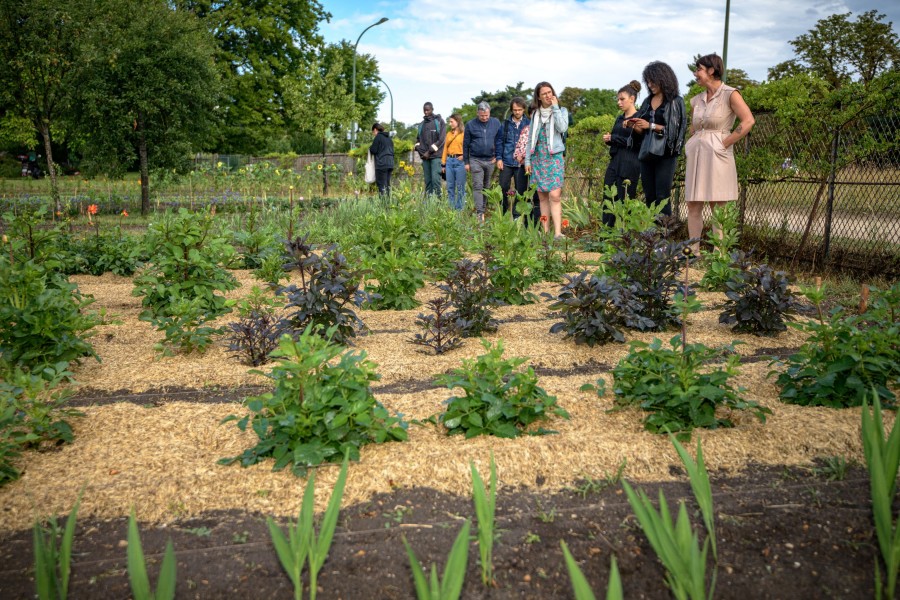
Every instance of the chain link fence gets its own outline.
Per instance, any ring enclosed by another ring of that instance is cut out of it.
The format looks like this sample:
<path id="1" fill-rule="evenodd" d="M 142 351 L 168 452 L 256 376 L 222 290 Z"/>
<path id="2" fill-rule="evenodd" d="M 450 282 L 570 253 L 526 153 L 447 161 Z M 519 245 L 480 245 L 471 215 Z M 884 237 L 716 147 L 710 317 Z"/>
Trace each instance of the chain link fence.
<path id="1" fill-rule="evenodd" d="M 894 277 L 900 275 L 900 114 L 871 115 L 839 131 L 817 130 L 815 126 L 787 131 L 769 114 L 757 114 L 755 128 L 735 149 L 741 183 L 739 205 L 742 247 L 795 266 L 843 270 Z M 599 199 L 602 193 L 603 171 L 606 165 L 605 160 L 589 173 L 568 170 L 566 194 Z M 674 213 L 686 220 L 687 211 L 683 197 L 684 166 L 682 161 L 676 174 L 672 200 Z"/>

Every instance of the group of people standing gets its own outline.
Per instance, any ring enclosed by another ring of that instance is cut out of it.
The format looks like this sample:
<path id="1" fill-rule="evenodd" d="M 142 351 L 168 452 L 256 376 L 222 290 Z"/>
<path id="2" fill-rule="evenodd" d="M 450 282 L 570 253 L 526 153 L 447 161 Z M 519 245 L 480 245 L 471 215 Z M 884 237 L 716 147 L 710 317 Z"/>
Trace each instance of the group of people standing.
<path id="1" fill-rule="evenodd" d="M 637 109 L 636 101 L 642 85 L 635 80 L 618 90 L 617 101 L 622 113 L 617 117 L 611 133 L 604 135 L 604 140 L 610 147 L 611 158 L 604 179 L 605 186 L 615 186 L 617 199 L 636 198 L 638 179 L 642 184 L 646 203 L 663 203 L 663 214 L 671 214 L 670 198 L 677 162 L 683 146 L 685 151 L 685 199 L 687 204 L 689 238 L 696 239 L 702 235 L 704 205 L 708 203 L 713 206 L 738 199 L 738 187 L 733 145 L 749 133 L 756 121 L 739 91 L 723 82 L 724 64 L 720 56 L 709 54 L 698 59 L 694 73 L 696 81 L 704 90 L 691 99 L 692 121 L 688 129 L 684 100 L 679 93 L 677 77 L 669 65 L 656 61 L 647 65 L 641 76 L 650 93 Z M 612 225 L 612 215 L 604 215 L 604 224 Z M 691 135 L 684 144 L 686 128 Z M 699 243 L 695 243 L 692 250 L 699 252 Z M 741 122 L 734 128 L 735 119 Z"/>
<path id="2" fill-rule="evenodd" d="M 636 103 L 642 86 L 635 80 L 618 90 L 617 101 L 620 110 L 611 132 L 603 135 L 611 156 L 603 183 L 616 189 L 616 199 L 635 198 L 640 180 L 647 204 L 661 204 L 663 214 L 671 214 L 670 198 L 677 162 L 683 147 L 686 155 L 685 191 L 690 238 L 699 238 L 702 232 L 704 203 L 716 205 L 737 199 L 738 191 L 733 145 L 749 133 L 755 120 L 739 91 L 723 82 L 724 65 L 720 57 L 712 53 L 697 60 L 694 79 L 705 90 L 691 99 L 693 121 L 688 129 L 685 102 L 679 91 L 677 78 L 670 66 L 657 60 L 648 64 L 641 75 L 650 95 L 638 107 Z M 567 109 L 560 106 L 554 87 L 546 81 L 536 84 L 530 107 L 523 97 L 513 97 L 504 123 L 490 115 L 491 107 L 483 101 L 477 105 L 477 117 L 464 124 L 458 112 L 451 115 L 446 123 L 427 101 L 423 107 L 424 119 L 419 126 L 415 148 L 423 163 L 426 194 L 441 195 L 441 175 L 446 176 L 449 205 L 458 211 L 464 208 L 467 173 L 472 175 L 473 200 L 478 219 L 485 219 L 484 187 L 488 186 L 494 171 L 498 169 L 505 210 L 517 217 L 516 197 L 525 195 L 530 180 L 535 185 L 537 199 L 532 210 L 532 218 L 557 237 L 562 237 L 561 193 L 564 181 L 564 159 L 566 136 L 570 121 Z M 375 156 L 376 180 L 381 194 L 390 190 L 388 163 L 393 167 L 393 143 L 377 122 L 373 128 L 374 139 L 370 151 Z M 604 215 L 604 224 L 613 225 L 611 215 Z M 689 128 L 690 136 L 685 145 L 685 133 Z"/>

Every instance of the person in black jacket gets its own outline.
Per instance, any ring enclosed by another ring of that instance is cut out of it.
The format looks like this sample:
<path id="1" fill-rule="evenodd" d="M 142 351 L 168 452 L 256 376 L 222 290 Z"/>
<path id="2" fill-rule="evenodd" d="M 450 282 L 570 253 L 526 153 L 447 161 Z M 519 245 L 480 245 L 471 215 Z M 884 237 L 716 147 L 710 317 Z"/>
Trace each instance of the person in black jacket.
<path id="1" fill-rule="evenodd" d="M 618 116 L 610 133 L 604 134 L 603 140 L 609 146 L 610 160 L 604 179 L 604 188 L 615 187 L 615 201 L 623 201 L 626 195 L 633 200 L 636 196 L 641 166 L 637 155 L 644 135 L 625 125 L 628 120 L 634 117 L 637 111 L 635 103 L 642 86 L 638 81 L 632 81 L 627 85 L 622 87 L 617 94 L 617 105 L 623 112 Z M 615 225 L 615 217 L 610 212 L 603 212 L 603 224 L 611 227 Z"/>
<path id="2" fill-rule="evenodd" d="M 427 101 L 423 106 L 424 120 L 419 124 L 417 137 L 414 148 L 422 160 L 425 184 L 425 193 L 440 197 L 442 193 L 441 164 L 441 158 L 446 136 L 446 124 L 440 114 L 435 114 L 432 103 Z"/>
<path id="3" fill-rule="evenodd" d="M 373 142 L 369 148 L 369 152 L 373 155 L 375 163 L 376 184 L 381 195 L 390 195 L 390 183 L 392 172 L 394 165 L 394 145 L 392 140 L 386 132 L 383 125 L 376 122 L 371 129 L 374 137 Z"/>

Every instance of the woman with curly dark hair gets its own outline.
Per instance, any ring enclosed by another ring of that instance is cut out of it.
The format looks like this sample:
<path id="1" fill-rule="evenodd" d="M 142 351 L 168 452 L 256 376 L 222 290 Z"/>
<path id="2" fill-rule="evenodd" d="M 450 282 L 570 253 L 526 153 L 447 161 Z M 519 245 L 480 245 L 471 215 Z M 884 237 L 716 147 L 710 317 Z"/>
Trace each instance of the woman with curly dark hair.
<path id="1" fill-rule="evenodd" d="M 687 124 L 684 100 L 679 93 L 677 77 L 669 65 L 655 60 L 645 67 L 642 77 L 650 93 L 634 117 L 626 121 L 626 127 L 632 127 L 635 132 L 645 134 L 639 154 L 641 166 L 641 179 L 647 205 L 655 203 L 664 203 L 662 212 L 667 215 L 672 214 L 669 199 L 679 154 L 682 150 Z"/>

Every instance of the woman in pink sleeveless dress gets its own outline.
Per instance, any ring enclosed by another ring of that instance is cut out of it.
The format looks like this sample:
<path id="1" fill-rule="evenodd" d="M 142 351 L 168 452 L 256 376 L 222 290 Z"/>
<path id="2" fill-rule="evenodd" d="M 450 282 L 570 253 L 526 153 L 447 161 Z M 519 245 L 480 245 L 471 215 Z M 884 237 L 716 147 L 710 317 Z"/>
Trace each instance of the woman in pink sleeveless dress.
<path id="1" fill-rule="evenodd" d="M 688 208 L 688 230 L 690 239 L 700 238 L 702 234 L 704 204 L 709 203 L 713 208 L 726 202 L 737 200 L 739 193 L 733 149 L 733 145 L 749 133 L 756 121 L 738 90 L 727 85 L 721 80 L 724 68 L 721 58 L 714 54 L 701 57 L 697 62 L 695 76 L 697 83 L 706 90 L 691 99 L 692 111 L 691 137 L 686 144 L 685 194 Z M 692 247 L 695 253 L 699 253 L 699 242 Z M 732 130 L 736 119 L 740 121 L 738 127 Z"/>

